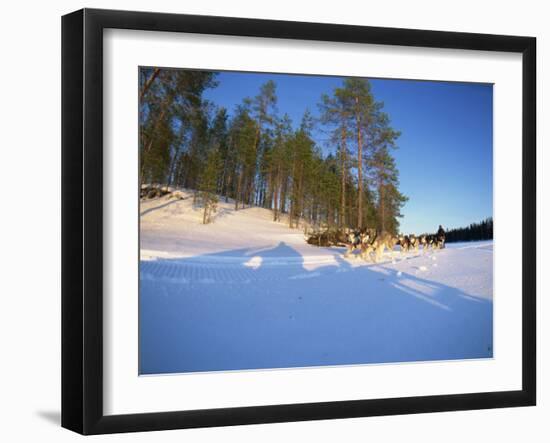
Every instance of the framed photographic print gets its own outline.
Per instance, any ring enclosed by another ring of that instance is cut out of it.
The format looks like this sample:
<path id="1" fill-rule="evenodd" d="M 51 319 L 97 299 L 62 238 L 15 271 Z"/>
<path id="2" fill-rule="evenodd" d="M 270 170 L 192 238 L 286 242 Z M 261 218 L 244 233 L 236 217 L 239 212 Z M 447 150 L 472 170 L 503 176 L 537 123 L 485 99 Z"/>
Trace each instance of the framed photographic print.
<path id="1" fill-rule="evenodd" d="M 62 222 L 62 426 L 83 434 L 93 434 L 535 405 L 536 398 L 536 229 L 535 78 L 536 42 L 534 38 L 249 19 L 84 9 L 62 17 Z"/>

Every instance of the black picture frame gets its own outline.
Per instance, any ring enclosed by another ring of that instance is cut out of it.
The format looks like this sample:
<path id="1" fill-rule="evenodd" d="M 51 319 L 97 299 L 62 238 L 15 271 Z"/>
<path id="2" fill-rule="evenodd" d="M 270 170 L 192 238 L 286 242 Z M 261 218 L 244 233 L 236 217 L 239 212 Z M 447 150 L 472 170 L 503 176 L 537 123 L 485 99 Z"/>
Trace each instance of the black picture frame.
<path id="1" fill-rule="evenodd" d="M 62 20 L 62 426 L 82 434 L 95 434 L 294 421 L 525 406 L 536 405 L 536 38 L 524 37 L 386 28 L 158 13 L 83 9 L 64 16 Z M 522 196 L 523 248 L 522 287 L 522 389 L 515 391 L 469 393 L 462 394 L 262 406 L 121 415 L 103 415 L 103 298 L 103 197 L 103 30 L 108 28 L 307 40 L 508 52 L 522 54 L 523 77 L 522 118 Z"/>

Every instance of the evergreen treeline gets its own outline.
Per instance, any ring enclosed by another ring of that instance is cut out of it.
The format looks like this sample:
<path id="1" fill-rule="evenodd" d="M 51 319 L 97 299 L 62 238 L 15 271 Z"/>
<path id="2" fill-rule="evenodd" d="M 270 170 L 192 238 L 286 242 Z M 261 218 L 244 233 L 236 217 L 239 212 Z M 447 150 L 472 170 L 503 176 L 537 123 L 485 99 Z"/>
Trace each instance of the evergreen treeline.
<path id="1" fill-rule="evenodd" d="M 229 117 L 227 110 L 203 99 L 203 91 L 217 86 L 216 72 L 140 68 L 140 182 L 187 188 L 197 191 L 196 198 L 205 206 L 203 223 L 209 223 L 211 212 L 215 210 L 218 197 L 234 200 L 235 210 L 255 205 L 272 210 L 274 220 L 281 220 L 281 213 L 286 215 L 290 227 L 298 226 L 301 220 L 315 226 L 336 227 L 373 227 L 393 233 L 398 233 L 400 209 L 407 199 L 399 190 L 398 171 L 392 154 L 400 133 L 391 127 L 389 117 L 383 110 L 383 104 L 375 100 L 368 80 L 355 78 L 344 79 L 341 86 L 320 98 L 319 107 L 320 116 L 316 121 L 307 109 L 298 125 L 294 124 L 287 114 L 279 115 L 276 108 L 277 101 L 276 84 L 272 81 L 265 82 L 255 97 L 242 99 Z M 312 137 L 312 130 L 317 123 L 329 134 L 329 154 L 325 156 Z"/>
<path id="2" fill-rule="evenodd" d="M 446 232 L 446 242 L 452 242 L 473 241 L 493 239 L 493 219 L 491 217 L 478 223 L 472 223 L 467 227 L 452 229 Z"/>

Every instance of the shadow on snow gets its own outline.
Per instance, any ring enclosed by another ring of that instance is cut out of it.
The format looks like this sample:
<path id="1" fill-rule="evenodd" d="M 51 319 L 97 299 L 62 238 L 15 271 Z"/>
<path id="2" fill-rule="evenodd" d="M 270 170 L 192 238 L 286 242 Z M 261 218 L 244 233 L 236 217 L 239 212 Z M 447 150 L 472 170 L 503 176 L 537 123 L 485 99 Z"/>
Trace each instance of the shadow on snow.
<path id="1" fill-rule="evenodd" d="M 181 259 L 162 259 L 140 262 L 140 374 L 148 374 L 277 368 L 483 358 L 492 358 L 493 302 L 465 293 L 461 290 L 406 272 L 398 273 L 390 263 L 356 267 L 334 250 L 325 247 L 332 255 L 305 258 L 288 244 L 281 242 L 275 247 L 237 249 Z"/>

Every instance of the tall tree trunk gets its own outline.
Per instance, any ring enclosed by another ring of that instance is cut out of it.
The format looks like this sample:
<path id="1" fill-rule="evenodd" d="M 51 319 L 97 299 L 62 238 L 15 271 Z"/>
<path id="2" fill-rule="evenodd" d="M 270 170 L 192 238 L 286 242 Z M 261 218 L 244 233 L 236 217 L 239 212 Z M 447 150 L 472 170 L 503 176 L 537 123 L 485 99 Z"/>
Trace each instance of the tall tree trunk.
<path id="1" fill-rule="evenodd" d="M 297 197 L 296 212 L 296 227 L 298 227 L 299 229 L 300 223 L 300 219 L 303 215 L 304 211 L 304 207 L 303 186 L 303 164 L 301 164 L 300 167 L 299 184 Z"/>
<path id="2" fill-rule="evenodd" d="M 155 122 L 153 126 L 153 130 L 150 139 L 145 146 L 143 154 L 143 159 L 141 171 L 140 176 L 140 183 L 143 184 L 143 177 L 145 170 L 145 164 L 146 164 L 145 160 L 147 155 L 152 147 L 153 142 L 154 140 L 154 136 L 157 130 L 160 123 L 164 117 L 166 113 L 168 106 L 168 100 L 164 102 L 164 103 L 160 114 L 158 118 Z"/>
<path id="3" fill-rule="evenodd" d="M 208 220 L 207 213 L 208 207 L 208 203 L 205 202 L 205 205 L 203 215 L 203 224 L 207 224 L 207 218 Z"/>
<path id="4" fill-rule="evenodd" d="M 292 220 L 295 210 L 295 205 L 296 187 L 296 183 L 295 179 L 296 175 L 295 173 L 296 169 L 296 159 L 294 159 L 293 164 L 291 177 L 292 179 L 292 188 L 290 191 L 290 197 L 289 218 L 289 227 L 292 228 Z"/>
<path id="5" fill-rule="evenodd" d="M 150 76 L 145 83 L 141 91 L 140 92 L 139 101 L 141 102 L 146 93 L 149 89 L 154 81 L 160 73 L 160 68 L 155 68 Z"/>
<path id="6" fill-rule="evenodd" d="M 175 151 L 169 165 L 169 174 L 167 178 L 167 186 L 171 186 L 173 182 L 173 176 L 176 170 L 176 166 L 178 162 L 180 157 L 181 145 L 180 141 L 183 141 L 185 132 L 184 125 L 182 124 L 179 132 L 176 146 L 174 149 Z"/>
<path id="7" fill-rule="evenodd" d="M 238 180 L 236 193 L 235 198 L 235 211 L 239 210 L 238 209 L 240 193 L 241 193 L 242 180 L 243 176 L 243 170 L 241 167 L 241 170 L 239 174 L 239 178 Z"/>
<path id="8" fill-rule="evenodd" d="M 172 185 L 172 179 L 175 173 L 175 171 L 176 165 L 179 159 L 179 148 L 175 153 L 169 169 L 169 172 L 166 183 L 166 186 L 169 187 Z"/>
<path id="9" fill-rule="evenodd" d="M 267 189 L 266 193 L 265 202 L 263 203 L 268 203 L 264 206 L 268 209 L 272 209 L 273 207 L 274 188 L 276 183 L 276 178 L 273 166 L 272 161 L 270 161 L 269 173 L 268 174 Z"/>
<path id="10" fill-rule="evenodd" d="M 279 188 L 279 174 L 278 174 L 275 180 L 274 194 L 273 199 L 273 213 L 274 217 L 273 220 L 276 221 L 278 220 L 278 208 Z"/>
<path id="11" fill-rule="evenodd" d="M 246 205 L 247 203 L 248 205 L 249 194 L 247 193 L 247 189 L 249 189 L 249 179 L 248 175 L 243 175 L 243 179 L 244 183 L 242 185 L 241 190 L 242 188 L 241 195 L 241 208 L 244 209 Z"/>
<path id="12" fill-rule="evenodd" d="M 342 130 L 341 152 L 342 170 L 341 195 L 340 210 L 338 215 L 339 219 L 338 225 L 341 229 L 345 224 L 345 197 L 346 169 L 346 149 L 347 151 L 346 142 L 346 129 L 343 123 Z"/>
<path id="13" fill-rule="evenodd" d="M 353 219 L 354 214 L 355 216 L 354 210 L 355 210 L 352 199 L 350 198 L 348 201 L 347 205 L 348 207 L 348 214 L 347 218 L 350 223 Z"/>
<path id="14" fill-rule="evenodd" d="M 358 221 L 357 226 L 360 230 L 362 227 L 362 209 L 363 191 L 362 168 L 362 141 L 361 122 L 361 118 L 359 110 L 357 108 L 356 113 L 357 132 L 358 154 Z M 358 108 L 359 98 L 355 96 L 356 107 Z"/>
<path id="15" fill-rule="evenodd" d="M 261 132 L 261 119 L 258 119 L 257 128 L 255 136 L 254 147 L 254 164 L 252 174 L 252 179 L 249 184 L 249 199 L 251 199 L 251 203 L 254 203 L 255 186 L 256 170 L 257 165 L 256 164 L 258 157 L 258 150 Z"/>
<path id="16" fill-rule="evenodd" d="M 281 195 L 279 207 L 279 212 L 281 213 L 285 213 L 287 209 L 286 204 L 287 206 L 287 196 L 288 180 L 288 176 L 285 176 L 282 182 L 281 189 Z"/>
<path id="17" fill-rule="evenodd" d="M 380 208 L 381 228 L 382 232 L 386 231 L 385 230 L 385 203 L 384 198 L 385 200 L 384 193 L 384 188 L 382 184 L 380 184 L 379 190 Z"/>
<path id="18" fill-rule="evenodd" d="M 225 198 L 226 204 L 228 200 L 229 188 L 229 184 L 231 180 L 231 175 L 229 172 L 229 167 L 231 159 L 229 153 L 232 148 L 233 144 L 233 139 L 231 134 L 228 141 L 226 145 L 226 151 L 224 161 L 222 176 L 222 188 L 221 190 L 222 194 Z"/>

